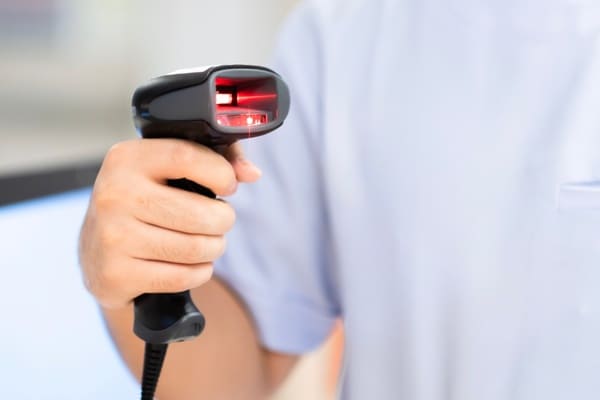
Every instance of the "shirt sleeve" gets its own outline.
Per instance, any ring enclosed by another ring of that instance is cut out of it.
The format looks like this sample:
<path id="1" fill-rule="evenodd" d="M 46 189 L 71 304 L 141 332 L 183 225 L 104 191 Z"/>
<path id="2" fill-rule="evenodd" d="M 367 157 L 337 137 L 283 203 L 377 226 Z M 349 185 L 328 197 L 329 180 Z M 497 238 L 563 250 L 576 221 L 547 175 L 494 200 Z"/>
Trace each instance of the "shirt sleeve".
<path id="1" fill-rule="evenodd" d="M 236 225 L 228 235 L 228 245 L 225 255 L 216 262 L 215 274 L 237 292 L 253 316 L 262 345 L 271 350 L 294 354 L 304 353 L 316 347 L 326 339 L 339 312 L 327 266 L 328 252 L 328 222 L 324 198 L 320 140 L 321 126 L 319 97 L 320 69 L 319 32 L 310 6 L 305 5 L 295 10 L 284 27 L 276 50 L 273 67 L 290 86 L 291 104 L 289 115 L 282 127 L 273 133 L 243 143 L 247 157 L 262 169 L 263 175 L 257 183 L 240 185 L 237 193 L 229 200 L 237 211 Z"/>

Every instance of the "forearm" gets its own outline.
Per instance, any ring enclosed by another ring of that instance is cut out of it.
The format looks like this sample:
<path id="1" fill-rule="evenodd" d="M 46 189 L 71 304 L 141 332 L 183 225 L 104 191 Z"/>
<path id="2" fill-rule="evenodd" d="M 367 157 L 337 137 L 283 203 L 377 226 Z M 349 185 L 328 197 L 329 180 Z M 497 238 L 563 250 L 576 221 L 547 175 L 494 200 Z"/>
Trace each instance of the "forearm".
<path id="1" fill-rule="evenodd" d="M 160 400 L 182 400 L 203 398 L 212 399 L 236 400 L 265 399 L 269 394 L 285 377 L 295 362 L 295 357 L 275 354 L 262 349 L 258 342 L 252 322 L 244 308 L 232 293 L 221 283 L 214 279 L 192 292 L 194 300 L 207 318 L 206 328 L 200 337 L 188 342 L 172 344 L 169 348 L 156 394 Z M 104 314 L 112 336 L 128 366 L 139 380 L 143 361 L 143 342 L 132 333 L 133 313 L 131 308 L 116 310 L 105 310 Z"/>

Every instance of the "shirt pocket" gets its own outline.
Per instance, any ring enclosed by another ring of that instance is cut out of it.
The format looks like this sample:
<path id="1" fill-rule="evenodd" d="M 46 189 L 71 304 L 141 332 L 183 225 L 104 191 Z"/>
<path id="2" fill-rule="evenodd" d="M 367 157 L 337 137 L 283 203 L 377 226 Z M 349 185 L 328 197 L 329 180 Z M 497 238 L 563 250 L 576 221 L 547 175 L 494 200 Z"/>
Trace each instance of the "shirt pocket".
<path id="1" fill-rule="evenodd" d="M 600 386 L 597 375 L 597 363 L 600 358 L 600 267 L 600 181 L 577 181 L 560 184 L 555 193 L 554 207 L 547 203 L 542 220 L 536 231 L 536 240 L 532 249 L 534 256 L 531 279 L 528 283 L 530 291 L 528 301 L 524 307 L 529 311 L 524 325 L 530 339 L 525 353 L 523 383 L 523 395 L 518 399 L 591 399 L 590 393 L 598 393 Z M 573 393 L 564 394 L 565 387 Z"/>
<path id="2" fill-rule="evenodd" d="M 576 283 L 576 294 L 580 306 L 591 311 L 600 316 L 600 181 L 588 181 L 586 182 L 572 182 L 561 184 L 558 189 L 557 204 L 557 228 L 556 236 L 558 240 L 557 244 L 563 266 L 567 268 Z"/>
<path id="3" fill-rule="evenodd" d="M 586 182 L 570 182 L 559 185 L 557 199 L 557 223 L 559 243 L 563 254 L 568 260 L 572 267 L 581 268 L 592 267 L 600 272 L 600 181 L 588 181 Z M 597 290 L 600 294 L 600 285 Z"/>
<path id="4" fill-rule="evenodd" d="M 592 211 L 600 212 L 600 181 L 592 181 L 590 182 L 583 182 L 565 183 L 559 186 L 557 204 L 559 212 L 564 212 L 569 210 Z"/>

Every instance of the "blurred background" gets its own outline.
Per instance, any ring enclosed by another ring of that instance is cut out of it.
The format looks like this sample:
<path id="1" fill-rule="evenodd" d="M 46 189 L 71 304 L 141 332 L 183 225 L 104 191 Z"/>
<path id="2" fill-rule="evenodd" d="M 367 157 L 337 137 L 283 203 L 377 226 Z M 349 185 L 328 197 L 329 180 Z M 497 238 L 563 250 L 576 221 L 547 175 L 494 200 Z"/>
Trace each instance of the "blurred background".
<path id="1" fill-rule="evenodd" d="M 153 0 L 0 0 L 0 169 L 0 173 L 40 169 L 101 158 L 110 143 L 135 136 L 131 121 L 130 100 L 133 89 L 139 84 L 154 76 L 187 66 L 242 62 L 247 63 L 266 63 L 280 25 L 297 0 L 257 0 L 250 2 L 238 0 L 200 1 L 173 0 L 168 2 Z"/>
<path id="2" fill-rule="evenodd" d="M 81 285 L 76 256 L 77 235 L 89 194 L 89 189 L 104 153 L 114 142 L 136 137 L 130 114 L 130 98 L 135 87 L 150 78 L 183 67 L 228 63 L 267 64 L 281 23 L 298 0 L 141 1 L 137 0 L 0 0 L 0 249 L 4 288 L 0 293 L 0 312 L 5 318 L 1 331 L 0 397 L 18 399 L 64 399 L 137 398 L 138 387 L 125 370 L 111 344 L 94 303 Z M 281 400 L 332 398 L 337 378 L 341 338 L 339 331 L 328 344 L 304 360 L 277 398 Z"/>

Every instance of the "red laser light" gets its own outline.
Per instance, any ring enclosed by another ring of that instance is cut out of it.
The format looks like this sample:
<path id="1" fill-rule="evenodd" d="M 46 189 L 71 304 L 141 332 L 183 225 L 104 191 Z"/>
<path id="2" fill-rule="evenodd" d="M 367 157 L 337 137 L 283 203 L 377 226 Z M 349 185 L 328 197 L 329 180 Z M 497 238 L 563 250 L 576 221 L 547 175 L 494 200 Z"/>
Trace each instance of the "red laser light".
<path id="1" fill-rule="evenodd" d="M 277 116 L 278 96 L 275 81 L 269 78 L 250 79 L 246 77 L 238 77 L 218 76 L 215 80 L 215 121 L 218 126 L 242 129 L 249 132 L 260 129 L 259 126 L 271 123 Z"/>
<path id="2" fill-rule="evenodd" d="M 233 104 L 233 99 L 234 101 L 233 94 L 231 93 L 226 93 L 216 92 L 216 104 L 219 105 L 229 105 Z"/>
<path id="3" fill-rule="evenodd" d="M 240 92 L 237 97 L 238 102 L 241 103 L 248 102 L 246 103 L 259 102 L 271 102 L 277 100 L 277 93 L 252 93 Z"/>
<path id="4" fill-rule="evenodd" d="M 266 124 L 269 119 L 267 113 L 259 112 L 255 110 L 238 110 L 217 113 L 216 118 L 218 124 L 223 126 L 236 127 L 248 127 Z"/>

